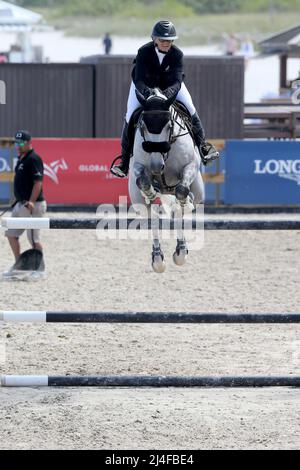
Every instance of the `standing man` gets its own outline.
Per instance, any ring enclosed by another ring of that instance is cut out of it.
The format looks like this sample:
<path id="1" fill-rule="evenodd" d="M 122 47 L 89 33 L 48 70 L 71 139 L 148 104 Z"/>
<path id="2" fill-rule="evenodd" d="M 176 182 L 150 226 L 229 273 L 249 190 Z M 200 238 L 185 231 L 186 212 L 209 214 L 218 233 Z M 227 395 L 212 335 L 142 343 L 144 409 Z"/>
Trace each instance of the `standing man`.
<path id="1" fill-rule="evenodd" d="M 111 51 L 112 45 L 112 40 L 109 33 L 105 33 L 105 35 L 103 39 L 103 43 L 105 54 L 105 55 L 109 55 Z"/>
<path id="2" fill-rule="evenodd" d="M 14 187 L 14 193 L 16 201 L 11 217 L 41 217 L 45 214 L 47 207 L 43 194 L 43 177 L 44 169 L 42 160 L 34 151 L 32 146 L 31 137 L 28 131 L 21 130 L 15 133 L 15 145 L 18 150 L 19 155 L 17 164 L 15 168 Z M 19 238 L 24 233 L 24 229 L 9 229 L 4 233 L 8 240 L 16 261 L 19 257 L 21 252 Z M 42 252 L 43 248 L 40 239 L 40 230 L 28 229 L 27 234 L 28 240 L 32 247 Z"/>
<path id="3" fill-rule="evenodd" d="M 233 56 L 236 54 L 237 50 L 237 40 L 234 34 L 231 34 L 225 38 L 225 54 L 228 56 Z"/>

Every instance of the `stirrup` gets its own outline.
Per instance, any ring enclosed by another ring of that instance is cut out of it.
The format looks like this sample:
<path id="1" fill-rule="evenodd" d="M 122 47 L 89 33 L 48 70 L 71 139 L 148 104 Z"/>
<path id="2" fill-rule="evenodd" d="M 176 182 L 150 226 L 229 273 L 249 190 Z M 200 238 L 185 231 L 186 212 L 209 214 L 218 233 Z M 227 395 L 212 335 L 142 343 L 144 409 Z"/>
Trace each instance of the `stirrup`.
<path id="1" fill-rule="evenodd" d="M 117 166 L 112 167 L 110 170 L 110 171 L 113 175 L 118 177 L 123 178 L 127 177 L 128 173 L 128 172 L 123 171 L 120 167 L 116 165 Z"/>
<path id="2" fill-rule="evenodd" d="M 210 163 L 219 158 L 220 154 L 212 144 L 208 142 L 204 142 L 200 147 L 200 153 L 201 159 L 203 164 L 206 165 Z"/>
<path id="3" fill-rule="evenodd" d="M 129 168 L 126 168 L 126 166 L 122 160 L 119 165 L 115 165 L 115 162 L 118 160 L 122 159 L 122 156 L 117 156 L 113 161 L 110 168 L 110 172 L 115 176 L 122 178 L 126 177 L 128 174 L 128 172 Z M 124 170 L 120 167 L 125 165 L 125 169 Z"/>

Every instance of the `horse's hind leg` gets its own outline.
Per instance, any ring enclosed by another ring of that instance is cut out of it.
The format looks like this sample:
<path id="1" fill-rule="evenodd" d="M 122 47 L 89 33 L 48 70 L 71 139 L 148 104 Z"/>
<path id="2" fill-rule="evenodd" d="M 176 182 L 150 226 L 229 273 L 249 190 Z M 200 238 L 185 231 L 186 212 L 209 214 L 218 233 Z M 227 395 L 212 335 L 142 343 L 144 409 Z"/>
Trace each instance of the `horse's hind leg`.
<path id="1" fill-rule="evenodd" d="M 188 250 L 186 240 L 184 236 L 184 230 L 182 227 L 184 215 L 191 214 L 191 211 L 194 206 L 194 195 L 191 187 L 193 181 L 197 178 L 197 174 L 199 171 L 197 161 L 195 160 L 186 165 L 183 172 L 182 178 L 180 182 L 175 189 L 175 197 L 179 203 L 179 207 L 175 212 L 175 217 L 177 217 L 180 226 L 177 229 L 177 245 L 174 253 L 173 254 L 173 260 L 176 265 L 181 266 L 185 263 L 188 254 Z M 195 187 L 196 191 L 199 189 Z"/>
<path id="2" fill-rule="evenodd" d="M 187 245 L 182 226 L 183 221 L 184 209 L 183 207 L 179 207 L 175 210 L 174 215 L 175 217 L 178 221 L 180 225 L 181 226 L 176 229 L 177 231 L 177 244 L 175 250 L 173 254 L 173 259 L 174 263 L 178 266 L 180 266 L 184 265 L 187 258 L 188 252 L 188 250 Z"/>
<path id="3" fill-rule="evenodd" d="M 174 263 L 178 266 L 181 266 L 185 264 L 187 258 L 188 252 L 187 244 L 185 238 L 183 237 L 182 239 L 178 238 L 177 240 L 177 244 L 175 250 L 173 254 L 173 259 Z"/>
<path id="4" fill-rule="evenodd" d="M 161 248 L 160 242 L 158 238 L 154 238 L 153 240 L 152 253 L 152 266 L 153 270 L 157 273 L 162 273 L 166 270 L 166 265 L 164 260 L 164 256 L 163 252 Z"/>
<path id="5" fill-rule="evenodd" d="M 199 172 L 196 177 L 192 183 L 190 187 L 190 189 L 193 195 L 194 200 L 193 201 L 195 207 L 195 209 L 197 204 L 202 204 L 204 201 L 204 184 L 201 173 Z"/>
<path id="6" fill-rule="evenodd" d="M 173 260 L 176 265 L 181 266 L 185 263 L 188 253 L 187 243 L 184 234 L 183 228 L 179 227 L 177 230 L 177 245 L 174 253 L 173 254 Z M 194 208 L 196 209 L 199 204 L 203 203 L 204 195 L 204 186 L 202 177 L 200 173 L 199 173 L 191 185 L 190 190 L 190 197 L 193 201 Z M 183 205 L 177 209 L 178 218 L 182 220 L 185 215 L 192 216 L 191 206 L 187 206 Z M 179 210 L 181 212 L 179 215 Z"/>
<path id="7" fill-rule="evenodd" d="M 164 256 L 163 252 L 161 248 L 159 236 L 159 230 L 155 225 L 155 219 L 159 220 L 159 212 L 153 211 L 152 209 L 151 214 L 151 220 L 152 228 L 151 226 L 153 242 L 152 249 L 152 267 L 155 272 L 159 273 L 163 273 L 166 269 L 166 265 L 164 260 Z"/>

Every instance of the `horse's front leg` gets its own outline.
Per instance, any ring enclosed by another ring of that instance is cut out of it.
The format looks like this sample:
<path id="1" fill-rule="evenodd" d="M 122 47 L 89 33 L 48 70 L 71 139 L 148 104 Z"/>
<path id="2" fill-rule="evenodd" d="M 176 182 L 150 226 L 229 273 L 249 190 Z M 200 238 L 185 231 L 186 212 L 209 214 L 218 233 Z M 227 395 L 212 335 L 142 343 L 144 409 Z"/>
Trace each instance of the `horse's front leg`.
<path id="1" fill-rule="evenodd" d="M 176 221 L 175 227 L 177 236 L 177 244 L 175 250 L 173 254 L 173 259 L 174 263 L 178 266 L 182 266 L 185 262 L 187 258 L 188 253 L 188 249 L 184 233 L 183 220 L 185 209 L 183 205 L 179 205 L 177 204 L 174 208 L 174 217 Z"/>
<path id="2" fill-rule="evenodd" d="M 199 170 L 197 162 L 193 161 L 192 161 L 184 167 L 183 174 L 181 181 L 177 185 L 175 189 L 175 196 L 176 198 L 179 202 L 181 206 L 183 206 L 188 203 L 188 198 L 190 191 L 190 187 L 192 183 L 195 179 Z"/>
<path id="3" fill-rule="evenodd" d="M 151 202 L 155 200 L 157 196 L 157 192 L 153 186 L 149 170 L 143 165 L 141 164 L 136 164 L 134 167 L 134 172 L 136 180 L 136 184 L 145 200 L 145 202 L 148 206 Z"/>
<path id="4" fill-rule="evenodd" d="M 159 230 L 156 226 L 155 222 L 153 218 L 159 219 L 159 213 L 151 210 L 151 203 L 155 200 L 157 196 L 157 192 L 153 187 L 149 170 L 148 171 L 146 167 L 139 163 L 134 164 L 134 174 L 136 186 L 139 190 L 144 199 L 146 206 L 147 206 L 148 216 L 151 220 L 152 240 L 152 252 L 151 256 L 152 258 L 151 262 L 152 268 L 155 272 L 159 273 L 163 273 L 166 268 L 164 257 L 160 242 Z"/>

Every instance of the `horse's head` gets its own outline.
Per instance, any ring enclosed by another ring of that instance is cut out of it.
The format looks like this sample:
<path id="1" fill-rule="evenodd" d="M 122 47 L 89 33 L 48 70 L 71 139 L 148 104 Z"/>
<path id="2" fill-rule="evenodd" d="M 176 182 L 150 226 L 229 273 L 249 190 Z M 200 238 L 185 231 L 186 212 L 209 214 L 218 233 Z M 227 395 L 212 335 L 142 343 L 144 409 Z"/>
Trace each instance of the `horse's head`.
<path id="1" fill-rule="evenodd" d="M 170 121 L 171 117 L 169 109 L 171 103 L 158 89 L 154 89 L 151 95 L 146 99 L 137 91 L 137 96 L 143 108 L 142 119 L 147 129 L 148 133 L 157 135 L 161 134 L 163 130 Z"/>
<path id="2" fill-rule="evenodd" d="M 143 107 L 140 124 L 140 130 L 144 140 L 142 144 L 144 151 L 151 154 L 150 161 L 150 165 L 152 173 L 159 174 L 164 170 L 164 161 L 163 154 L 167 154 L 170 149 L 170 142 L 169 144 L 172 126 L 170 107 L 171 103 L 158 89 L 154 89 L 152 94 L 146 99 L 137 91 L 137 96 Z"/>

